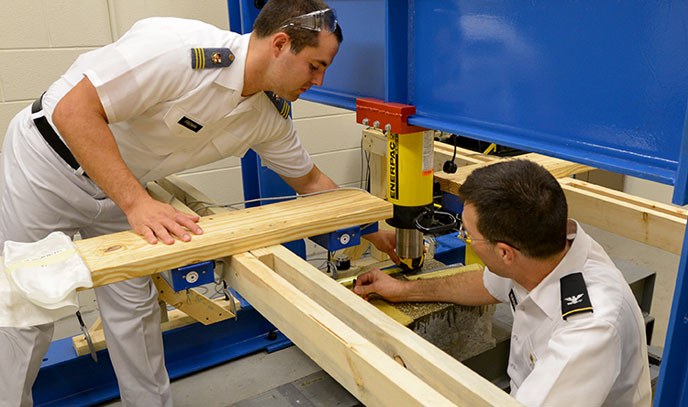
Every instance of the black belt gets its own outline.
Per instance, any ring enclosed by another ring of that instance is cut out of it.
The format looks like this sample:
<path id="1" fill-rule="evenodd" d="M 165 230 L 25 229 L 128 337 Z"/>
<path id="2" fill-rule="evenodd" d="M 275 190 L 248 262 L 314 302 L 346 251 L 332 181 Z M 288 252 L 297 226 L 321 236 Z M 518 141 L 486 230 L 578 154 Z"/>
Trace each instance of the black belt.
<path id="1" fill-rule="evenodd" d="M 50 124 L 45 116 L 41 116 L 33 119 L 33 120 L 39 132 L 51 148 L 68 164 L 75 170 L 79 169 L 80 165 L 75 158 L 69 149 L 61 139 Z M 42 100 L 43 94 L 32 105 L 31 110 L 33 114 L 40 112 L 42 109 Z"/>

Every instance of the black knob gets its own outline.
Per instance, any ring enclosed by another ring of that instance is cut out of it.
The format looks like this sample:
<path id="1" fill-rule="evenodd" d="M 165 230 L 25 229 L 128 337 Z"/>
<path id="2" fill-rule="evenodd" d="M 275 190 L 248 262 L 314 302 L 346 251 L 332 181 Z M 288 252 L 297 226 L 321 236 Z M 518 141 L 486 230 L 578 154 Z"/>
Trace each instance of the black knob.
<path id="1" fill-rule="evenodd" d="M 456 172 L 458 167 L 456 163 L 453 161 L 446 161 L 443 166 L 443 171 L 446 173 L 454 173 Z"/>

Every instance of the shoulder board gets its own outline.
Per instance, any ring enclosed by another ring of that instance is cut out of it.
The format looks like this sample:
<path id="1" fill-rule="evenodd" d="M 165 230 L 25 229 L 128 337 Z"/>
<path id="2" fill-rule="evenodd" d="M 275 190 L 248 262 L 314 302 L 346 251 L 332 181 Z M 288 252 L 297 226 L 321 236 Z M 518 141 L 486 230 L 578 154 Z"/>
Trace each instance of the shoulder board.
<path id="1" fill-rule="evenodd" d="M 291 103 L 281 97 L 275 93 L 270 91 L 265 91 L 265 93 L 276 108 L 281 116 L 286 119 L 291 117 Z"/>
<path id="2" fill-rule="evenodd" d="M 578 272 L 564 276 L 560 280 L 562 317 L 565 321 L 570 316 L 577 313 L 593 312 L 593 308 L 588 294 L 587 289 L 582 273 Z"/>
<path id="3" fill-rule="evenodd" d="M 235 58 L 234 54 L 230 50 L 229 48 L 191 48 L 191 65 L 192 69 L 218 68 L 223 67 L 227 67 L 231 65 Z"/>

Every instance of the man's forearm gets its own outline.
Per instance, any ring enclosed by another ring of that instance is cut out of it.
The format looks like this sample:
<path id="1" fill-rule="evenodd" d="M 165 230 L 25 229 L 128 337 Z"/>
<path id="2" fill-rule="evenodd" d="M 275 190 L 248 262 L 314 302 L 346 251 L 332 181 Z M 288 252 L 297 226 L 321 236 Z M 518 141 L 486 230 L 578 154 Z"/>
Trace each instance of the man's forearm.
<path id="1" fill-rule="evenodd" d="M 301 177 L 296 178 L 282 177 L 298 194 L 305 194 L 314 192 L 330 190 L 338 188 L 338 186 L 326 175 L 314 165 L 309 173 Z"/>
<path id="2" fill-rule="evenodd" d="M 448 302 L 466 305 L 478 305 L 493 304 L 498 302 L 486 289 L 483 282 L 483 270 L 475 270 L 443 278 L 419 280 L 405 283 L 403 287 L 405 300 L 423 302 L 429 301 Z"/>

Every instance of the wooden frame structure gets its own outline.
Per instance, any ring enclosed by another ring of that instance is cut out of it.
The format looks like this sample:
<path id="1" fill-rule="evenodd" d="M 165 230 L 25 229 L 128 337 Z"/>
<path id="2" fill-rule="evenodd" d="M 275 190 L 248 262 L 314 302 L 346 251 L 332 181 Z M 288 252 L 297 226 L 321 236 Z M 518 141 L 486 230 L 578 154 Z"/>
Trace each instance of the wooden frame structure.
<path id="1" fill-rule="evenodd" d="M 229 267 L 225 277 L 232 287 L 335 379 L 367 406 L 522 406 L 518 401 L 353 293 L 277 243 L 387 218 L 391 216 L 391 205 L 361 191 L 338 191 L 271 205 L 232 212 L 205 204 L 209 199 L 179 178 L 172 176 L 148 188 L 151 194 L 184 210 L 185 206 L 194 207 L 205 214 L 200 223 L 206 232 L 188 243 L 169 246 L 147 244 L 132 232 L 123 232 L 77 242 L 77 247 L 93 274 L 95 285 L 101 285 L 213 258 L 224 258 Z"/>

